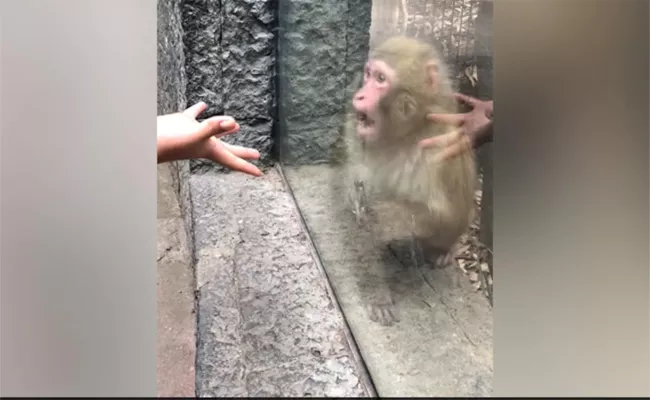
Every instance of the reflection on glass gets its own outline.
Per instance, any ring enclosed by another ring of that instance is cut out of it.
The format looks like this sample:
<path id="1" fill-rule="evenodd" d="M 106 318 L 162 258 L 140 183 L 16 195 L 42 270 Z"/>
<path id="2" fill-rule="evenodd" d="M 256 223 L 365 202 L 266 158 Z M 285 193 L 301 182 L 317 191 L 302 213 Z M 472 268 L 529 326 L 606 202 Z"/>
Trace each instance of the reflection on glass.
<path id="1" fill-rule="evenodd" d="M 478 178 L 468 194 L 458 195 L 456 181 L 448 183 L 435 202 L 448 199 L 456 210 L 465 197 L 476 208 L 473 221 L 468 219 L 454 247 L 452 262 L 441 249 L 426 248 L 427 234 L 444 225 L 446 231 L 437 233 L 438 243 L 445 234 L 454 239 L 453 226 L 428 217 L 426 208 L 396 206 L 383 198 L 382 186 L 390 180 L 393 195 L 403 189 L 411 194 L 422 189 L 422 183 L 446 178 L 416 178 L 418 158 L 393 158 L 396 147 L 386 146 L 386 163 L 369 163 L 351 146 L 344 133 L 347 125 L 369 137 L 388 126 L 397 133 L 413 118 L 398 123 L 386 112 L 358 112 L 376 95 L 388 92 L 405 99 L 390 91 L 396 69 L 367 63 L 367 56 L 392 37 L 400 34 L 434 46 L 444 63 L 430 70 L 432 82 L 444 82 L 445 66 L 455 91 L 477 97 L 491 98 L 491 2 L 471 0 L 331 1 L 313 2 L 280 2 L 279 111 L 282 169 L 290 185 L 324 267 L 380 396 L 491 396 L 492 387 L 492 336 L 490 252 L 479 241 L 479 236 L 490 237 L 489 226 L 479 224 L 483 175 L 491 175 L 488 150 L 479 150 L 477 166 L 464 175 L 469 183 L 475 172 Z M 383 180 L 367 187 L 350 175 L 358 162 L 370 168 L 370 176 L 381 176 Z M 400 116 L 417 115 L 422 100 L 400 102 Z M 352 98 L 365 81 L 373 89 L 358 95 L 355 110 Z M 439 112 L 453 109 L 440 102 Z"/>

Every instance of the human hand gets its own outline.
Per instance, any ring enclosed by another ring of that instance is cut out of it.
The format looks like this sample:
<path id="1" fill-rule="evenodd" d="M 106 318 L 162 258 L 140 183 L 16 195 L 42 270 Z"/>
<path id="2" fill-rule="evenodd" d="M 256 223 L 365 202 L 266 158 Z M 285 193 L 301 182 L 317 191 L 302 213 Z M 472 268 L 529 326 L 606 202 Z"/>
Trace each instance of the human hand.
<path id="1" fill-rule="evenodd" d="M 217 116 L 209 118 L 199 123 L 196 119 L 207 107 L 206 103 L 200 102 L 181 112 L 157 117 L 157 133 L 158 163 L 177 160 L 194 159 L 208 159 L 228 168 L 255 176 L 261 176 L 262 172 L 256 167 L 244 160 L 259 159 L 260 155 L 257 150 L 228 144 L 218 139 L 224 136 L 240 131 L 240 126 L 232 117 L 224 116 Z"/>
<path id="2" fill-rule="evenodd" d="M 458 101 L 463 102 L 471 106 L 472 110 L 466 113 L 452 114 L 429 114 L 428 117 L 430 121 L 452 125 L 459 128 L 451 132 L 440 136 L 424 139 L 419 142 L 419 146 L 425 148 L 434 147 L 440 147 L 444 149 L 436 156 L 440 160 L 444 160 L 457 155 L 472 148 L 477 147 L 484 139 L 492 134 L 491 128 L 493 109 L 493 101 L 484 101 L 458 93 L 454 95 Z"/>

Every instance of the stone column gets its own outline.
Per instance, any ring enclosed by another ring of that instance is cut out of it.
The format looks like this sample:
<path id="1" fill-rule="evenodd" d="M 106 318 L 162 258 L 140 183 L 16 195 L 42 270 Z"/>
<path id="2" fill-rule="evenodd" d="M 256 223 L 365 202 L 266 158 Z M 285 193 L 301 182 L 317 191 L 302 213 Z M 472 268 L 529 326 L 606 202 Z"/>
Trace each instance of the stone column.
<path id="1" fill-rule="evenodd" d="M 195 395 L 195 316 L 192 311 L 194 305 L 193 240 L 193 222 L 189 183 L 190 167 L 188 161 L 158 164 L 157 241 L 157 288 L 158 292 L 157 323 L 158 334 L 157 343 L 157 369 L 158 383 L 157 394 L 161 397 L 186 397 Z M 158 115 L 178 112 L 186 107 L 185 91 L 186 81 L 180 6 L 181 0 L 157 0 L 158 24 L 157 40 L 158 44 Z"/>
<path id="2" fill-rule="evenodd" d="M 346 102 L 349 96 L 347 88 L 355 75 L 360 73 L 369 49 L 372 1 L 363 0 L 324 0 L 318 1 L 296 0 L 283 0 L 278 3 L 279 28 L 278 49 L 278 133 L 280 157 L 284 164 L 291 165 L 329 163 L 343 123 Z"/>
<path id="3" fill-rule="evenodd" d="M 186 93 L 189 105 L 202 100 L 209 105 L 202 118 L 224 114 L 234 117 L 240 122 L 241 132 L 223 139 L 227 142 L 260 150 L 261 158 L 258 166 L 271 163 L 272 134 L 275 115 L 275 89 L 274 85 L 275 57 L 276 2 L 269 0 L 184 0 L 182 7 L 182 20 L 185 33 L 184 43 L 188 81 Z M 192 173 L 203 173 L 211 171 L 224 170 L 211 162 L 197 160 L 191 162 Z"/>
<path id="4" fill-rule="evenodd" d="M 157 31 L 158 51 L 157 58 L 158 66 L 157 70 L 158 74 L 157 109 L 158 115 L 177 112 L 183 110 L 187 105 L 185 93 L 187 81 L 186 77 L 185 62 L 183 47 L 183 32 L 181 18 L 180 0 L 158 0 L 157 5 L 158 20 Z M 188 161 L 166 163 L 159 166 L 159 171 L 169 167 L 171 173 L 172 183 L 178 199 L 185 225 L 188 249 L 193 249 L 192 238 L 193 232 L 189 183 L 190 165 Z"/>

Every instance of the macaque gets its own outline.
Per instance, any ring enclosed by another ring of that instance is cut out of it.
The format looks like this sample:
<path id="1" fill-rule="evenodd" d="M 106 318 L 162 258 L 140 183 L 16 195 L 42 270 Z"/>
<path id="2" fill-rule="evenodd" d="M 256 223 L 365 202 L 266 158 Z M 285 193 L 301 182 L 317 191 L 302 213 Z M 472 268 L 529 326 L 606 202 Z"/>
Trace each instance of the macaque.
<path id="1" fill-rule="evenodd" d="M 392 37 L 372 51 L 365 67 L 361 85 L 353 96 L 344 134 L 344 148 L 346 155 L 344 174 L 347 205 L 351 208 L 360 226 L 376 225 L 374 237 L 385 243 L 409 237 L 411 256 L 417 267 L 428 265 L 433 268 L 442 268 L 452 264 L 451 252 L 458 239 L 468 228 L 473 216 L 476 179 L 475 155 L 469 151 L 451 159 L 441 160 L 435 157 L 439 149 L 418 147 L 420 140 L 448 133 L 452 128 L 447 125 L 434 123 L 426 119 L 429 113 L 455 113 L 457 108 L 446 66 L 433 46 L 408 37 Z"/>

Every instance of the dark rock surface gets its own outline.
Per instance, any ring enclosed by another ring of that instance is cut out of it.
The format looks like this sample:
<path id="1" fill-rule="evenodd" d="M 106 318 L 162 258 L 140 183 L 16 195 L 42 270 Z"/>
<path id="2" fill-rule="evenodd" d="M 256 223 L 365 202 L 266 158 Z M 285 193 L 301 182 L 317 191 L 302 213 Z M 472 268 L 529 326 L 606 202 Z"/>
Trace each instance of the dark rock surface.
<path id="1" fill-rule="evenodd" d="M 194 272 L 192 266 L 192 225 L 189 183 L 189 163 L 186 161 L 158 164 L 157 245 L 158 290 L 157 309 L 157 326 L 158 332 L 157 353 L 158 397 L 193 397 L 195 393 L 195 351 L 196 321 L 194 311 Z M 158 115 L 176 112 L 186 107 L 185 88 L 186 82 L 183 51 L 180 0 L 159 0 L 157 4 L 158 20 L 158 105 L 157 109 Z"/>
<path id="2" fill-rule="evenodd" d="M 349 85 L 355 77 L 360 75 L 367 58 L 369 50 L 370 36 L 370 28 L 372 7 L 372 3 L 365 0 L 348 0 L 347 27 L 346 74 L 347 84 Z"/>
<path id="3" fill-rule="evenodd" d="M 199 295 L 197 361 L 197 391 L 199 396 L 328 396 L 349 397 L 368 396 L 363 372 L 346 338 L 345 323 L 329 292 L 327 281 L 314 261 L 308 239 L 301 227 L 292 201 L 276 171 L 272 169 L 264 177 L 256 179 L 239 173 L 212 175 L 192 175 L 191 182 L 195 211 L 196 240 L 198 257 L 197 282 Z"/>
<path id="4" fill-rule="evenodd" d="M 182 4 L 182 23 L 184 34 L 185 67 L 187 71 L 187 82 L 186 93 L 188 104 L 194 104 L 203 100 L 208 106 L 202 117 L 207 117 L 223 113 L 223 99 L 224 95 L 222 81 L 222 64 L 221 60 L 222 50 L 221 46 L 222 10 L 221 1 L 215 0 L 184 0 Z"/>
<path id="5" fill-rule="evenodd" d="M 158 10 L 157 28 L 158 48 L 157 58 L 158 66 L 158 105 L 157 110 L 159 115 L 179 111 L 185 104 L 185 88 L 186 84 L 185 67 L 183 48 L 183 32 L 180 19 L 180 0 L 158 0 L 157 4 Z"/>
<path id="6" fill-rule="evenodd" d="M 157 53 L 158 71 L 157 111 L 159 115 L 181 111 L 185 108 L 187 103 L 185 94 L 187 82 L 183 41 L 184 32 L 182 26 L 180 0 L 158 0 L 157 5 L 158 18 L 157 23 L 157 33 L 158 49 Z M 185 237 L 189 239 L 187 245 L 192 249 L 192 233 L 191 202 L 189 188 L 189 181 L 190 167 L 188 161 L 168 163 L 171 170 L 172 184 L 177 195 L 185 225 Z"/>
<path id="7" fill-rule="evenodd" d="M 319 163 L 329 161 L 332 144 L 337 140 L 343 117 L 344 105 L 349 95 L 346 89 L 353 77 L 359 73 L 368 51 L 371 2 L 360 0 L 331 0 L 314 2 L 298 0 L 185 0 L 182 7 L 182 19 L 184 31 L 185 64 L 187 71 L 187 98 L 190 105 L 202 100 L 209 105 L 202 117 L 224 114 L 234 116 L 241 124 L 241 132 L 223 139 L 228 142 L 258 149 L 262 156 L 257 166 L 272 165 L 275 138 L 283 143 L 281 152 L 288 163 Z M 198 160 L 190 162 L 192 173 L 224 171 L 210 161 Z"/>
<path id="8" fill-rule="evenodd" d="M 360 72 L 368 52 L 370 22 L 372 2 L 357 0 L 342 1 L 338 0 L 318 1 L 279 1 L 279 45 L 278 61 L 279 83 L 278 99 L 279 109 L 279 134 L 283 162 L 290 164 L 311 164 L 327 162 L 331 159 L 330 149 L 338 138 L 348 95 L 347 88 L 353 76 Z"/>
<path id="9" fill-rule="evenodd" d="M 261 152 L 261 158 L 257 165 L 266 165 L 271 163 L 272 132 L 275 106 L 274 101 L 275 35 L 275 15 L 272 0 L 188 0 L 183 3 L 183 25 L 185 32 L 184 40 L 188 81 L 187 96 L 189 105 L 203 100 L 209 107 L 200 118 L 226 114 L 232 116 L 240 122 L 241 132 L 223 139 L 229 143 L 255 148 Z M 197 160 L 191 162 L 192 173 L 224 171 L 212 161 Z"/>

